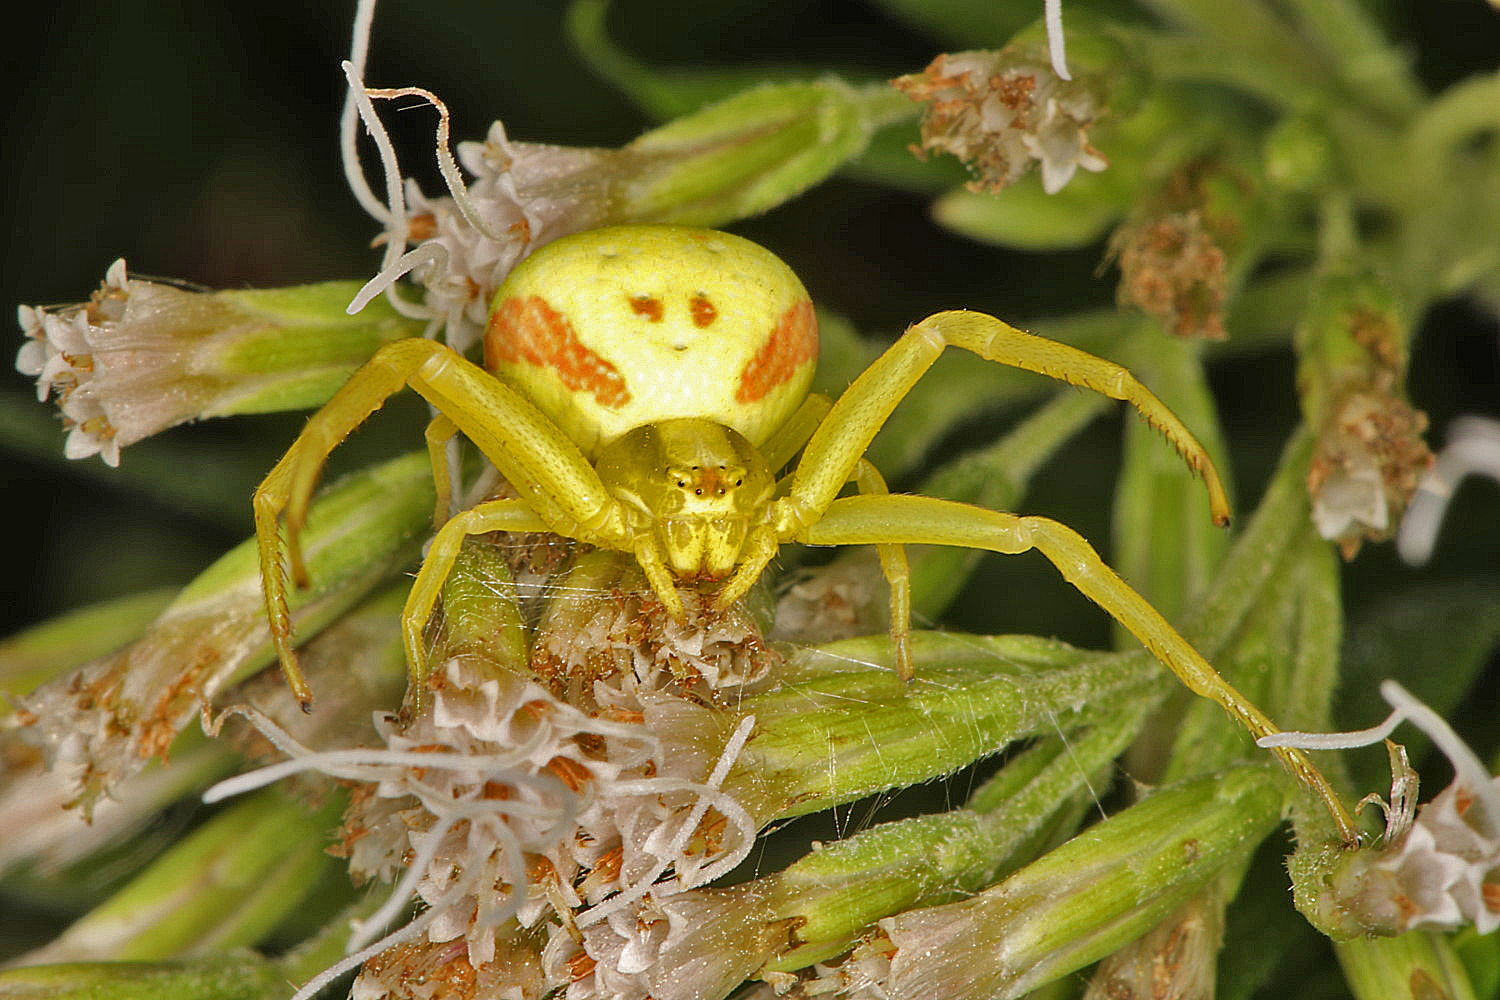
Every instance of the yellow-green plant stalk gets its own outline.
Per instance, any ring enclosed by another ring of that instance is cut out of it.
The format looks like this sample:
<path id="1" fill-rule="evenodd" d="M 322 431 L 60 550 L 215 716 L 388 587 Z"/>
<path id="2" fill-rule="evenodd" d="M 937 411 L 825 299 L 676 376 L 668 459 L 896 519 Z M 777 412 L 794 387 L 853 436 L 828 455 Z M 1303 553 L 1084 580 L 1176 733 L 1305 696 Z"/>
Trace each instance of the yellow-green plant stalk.
<path id="1" fill-rule="evenodd" d="M 576 953 L 555 957 L 566 963 L 601 960 L 623 948 L 654 954 L 645 986 L 661 1000 L 727 995 L 739 982 L 756 975 L 773 982 L 793 980 L 790 972 L 839 955 L 880 918 L 916 906 L 960 898 L 1031 859 L 1073 825 L 1090 800 L 1091 787 L 1131 735 L 1133 718 L 1120 718 L 1069 741 L 1048 741 L 1022 753 L 976 791 L 965 808 L 883 824 L 837 842 L 815 845 L 813 851 L 783 871 L 728 888 L 690 890 L 641 907 L 634 916 L 635 930 L 622 932 L 623 922 L 596 925 L 586 931 Z"/>
<path id="2" fill-rule="evenodd" d="M 1272 769 L 1252 764 L 1160 790 L 1135 806 L 1100 823 L 985 892 L 962 902 L 912 911 L 881 921 L 881 930 L 894 948 L 885 987 L 893 997 L 1014 998 L 1102 957 L 1141 934 L 1191 896 L 1226 866 L 1242 859 L 1277 823 L 1282 796 Z"/>
<path id="3" fill-rule="evenodd" d="M 19 965 L 96 961 L 150 961 L 209 954 L 258 945 L 277 925 L 306 904 L 310 892 L 327 890 L 334 884 L 325 880 L 335 863 L 326 853 L 329 826 L 343 808 L 342 796 L 332 795 L 315 810 L 277 790 L 264 792 L 224 810 L 181 840 L 115 894 L 85 915 L 49 944 L 17 959 Z"/>
<path id="4" fill-rule="evenodd" d="M 1430 931 L 1414 931 L 1392 938 L 1355 938 L 1335 943 L 1334 948 L 1352 993 L 1359 1000 L 1392 1000 L 1421 997 L 1443 997 L 1452 1000 L 1477 1000 L 1478 995 L 1450 937 Z"/>
<path id="5" fill-rule="evenodd" d="M 241 951 L 233 954 L 178 961 L 146 962 L 90 962 L 57 964 L 0 971 L 0 997 L 4 1000 L 179 1000 L 185 996 L 205 1000 L 267 1000 L 285 991 L 286 976 L 275 964 L 253 953 Z"/>
<path id="6" fill-rule="evenodd" d="M 69 612 L 13 635 L 0 642 L 0 692 L 12 696 L 25 694 L 64 671 L 74 668 L 89 660 L 108 654 L 138 637 L 176 595 L 172 589 L 164 588 L 105 601 Z M 0 709 L 0 713 L 8 713 L 14 707 L 8 700 Z"/>

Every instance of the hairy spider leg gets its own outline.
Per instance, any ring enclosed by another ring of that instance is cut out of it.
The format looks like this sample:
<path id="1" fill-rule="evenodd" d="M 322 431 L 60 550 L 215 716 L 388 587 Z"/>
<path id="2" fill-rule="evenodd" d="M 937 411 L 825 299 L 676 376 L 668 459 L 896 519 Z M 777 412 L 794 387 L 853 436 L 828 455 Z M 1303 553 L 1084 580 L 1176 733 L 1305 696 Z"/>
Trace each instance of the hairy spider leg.
<path id="1" fill-rule="evenodd" d="M 300 435 L 258 488 L 253 501 L 266 608 L 275 645 L 288 682 L 305 709 L 311 709 L 312 695 L 297 664 L 286 600 L 286 580 L 280 557 L 280 525 L 284 515 L 292 574 L 300 586 L 308 581 L 297 538 L 319 473 L 330 451 L 392 395 L 408 385 L 418 392 L 473 442 L 523 495 L 522 500 L 551 531 L 602 547 L 631 549 L 623 514 L 575 443 L 520 394 L 443 344 L 414 337 L 385 345 L 312 417 Z"/>
<path id="2" fill-rule="evenodd" d="M 1205 480 L 1214 522 L 1227 526 L 1230 517 L 1228 500 L 1217 473 L 1205 450 L 1171 410 L 1121 365 L 1064 344 L 1023 332 L 987 314 L 963 310 L 940 312 L 912 326 L 846 389 L 803 451 L 785 507 L 787 532 L 812 522 L 833 499 L 892 411 L 949 345 L 961 347 L 991 361 L 1037 373 L 1129 403 L 1177 449 L 1189 466 Z"/>
<path id="3" fill-rule="evenodd" d="M 1273 722 L 1229 683 L 1152 606 L 1109 567 L 1086 540 L 1070 528 L 1046 518 L 1016 515 L 928 497 L 900 495 L 848 497 L 834 501 L 820 520 L 796 533 L 795 540 L 816 545 L 892 543 L 949 545 L 1012 554 L 1036 549 L 1056 566 L 1065 579 L 1124 626 L 1192 691 L 1216 702 L 1257 739 L 1280 732 Z M 1323 801 L 1346 843 L 1358 842 L 1357 828 L 1339 797 L 1302 751 L 1280 746 L 1273 749 L 1291 773 Z"/>
<path id="4" fill-rule="evenodd" d="M 826 395 L 815 393 L 805 398 L 799 406 L 770 436 L 759 448 L 770 471 L 775 474 L 786 468 L 806 444 L 833 406 L 833 402 Z"/>
<path id="5" fill-rule="evenodd" d="M 815 522 L 848 481 L 878 431 L 903 398 L 950 344 L 964 348 L 988 360 L 1039 373 L 1132 404 L 1153 427 L 1161 431 L 1206 483 L 1213 520 L 1222 525 L 1229 523 L 1228 500 L 1218 475 L 1204 448 L 1168 407 L 1124 367 L 1065 344 L 1027 334 L 985 313 L 947 310 L 915 324 L 851 383 L 807 441 L 784 496 L 775 500 L 770 523 L 752 535 L 745 548 L 746 559 L 718 595 L 721 607 L 745 595 L 781 543 L 793 540 L 804 527 Z"/>
<path id="6" fill-rule="evenodd" d="M 910 566 L 903 545 L 889 542 L 875 544 L 882 571 L 889 588 L 889 635 L 894 647 L 897 672 L 902 682 L 910 682 L 914 675 L 914 665 L 910 644 L 911 597 Z M 854 480 L 861 495 L 888 496 L 889 492 L 884 479 L 874 465 L 867 459 L 861 458 L 855 469 Z"/>

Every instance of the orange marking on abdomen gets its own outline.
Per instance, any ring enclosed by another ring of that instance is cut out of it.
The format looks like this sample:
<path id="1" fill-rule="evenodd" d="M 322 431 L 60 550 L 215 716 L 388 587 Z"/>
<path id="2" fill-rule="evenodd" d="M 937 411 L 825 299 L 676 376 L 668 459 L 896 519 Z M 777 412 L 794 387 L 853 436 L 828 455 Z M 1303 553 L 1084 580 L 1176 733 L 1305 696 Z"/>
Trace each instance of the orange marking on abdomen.
<path id="1" fill-rule="evenodd" d="M 689 303 L 690 313 L 695 326 L 701 328 L 707 327 L 714 322 L 717 317 L 717 309 L 706 296 L 700 293 L 691 297 Z"/>
<path id="2" fill-rule="evenodd" d="M 661 300 L 649 295 L 636 295 L 629 298 L 630 307 L 635 314 L 644 315 L 652 322 L 660 322 L 663 316 L 663 305 Z"/>
<path id="3" fill-rule="evenodd" d="M 791 379 L 801 365 L 816 358 L 818 350 L 817 324 L 812 302 L 803 300 L 789 308 L 752 359 L 745 366 L 740 374 L 735 399 L 738 403 L 750 403 L 760 400 L 773 389 Z"/>
<path id="4" fill-rule="evenodd" d="M 509 297 L 492 313 L 485 335 L 486 363 L 493 368 L 497 360 L 514 364 L 522 361 L 554 370 L 569 390 L 590 392 L 601 406 L 614 409 L 629 401 L 630 395 L 624 379 L 616 367 L 580 342 L 570 323 L 539 296 Z"/>

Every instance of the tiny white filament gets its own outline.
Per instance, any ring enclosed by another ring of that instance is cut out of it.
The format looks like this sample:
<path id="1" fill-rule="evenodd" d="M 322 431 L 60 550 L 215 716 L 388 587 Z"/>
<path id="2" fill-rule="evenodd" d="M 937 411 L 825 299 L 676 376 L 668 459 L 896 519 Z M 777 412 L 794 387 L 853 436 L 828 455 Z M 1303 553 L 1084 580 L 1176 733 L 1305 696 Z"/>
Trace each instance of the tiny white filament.
<path id="1" fill-rule="evenodd" d="M 1398 555 L 1409 565 L 1421 566 L 1430 559 L 1448 505 L 1455 490 L 1466 476 L 1481 474 L 1500 482 L 1500 421 L 1472 416 L 1455 419 L 1449 428 L 1447 445 L 1440 453 L 1433 468 L 1423 477 L 1401 522 L 1396 542 Z"/>
<path id="2" fill-rule="evenodd" d="M 658 855 L 661 860 L 644 876 L 615 896 L 596 905 L 577 916 L 575 926 L 581 930 L 594 924 L 643 897 L 655 887 L 655 882 L 680 854 L 710 806 L 715 806 L 737 825 L 744 823 L 752 832 L 732 855 L 733 861 L 726 870 L 747 856 L 753 845 L 754 829 L 747 812 L 718 789 L 742 750 L 754 726 L 754 716 L 746 716 L 726 743 L 725 748 L 709 777 L 702 787 L 685 781 L 682 786 L 700 794 L 692 810 L 677 830 L 670 844 Z M 717 862 L 698 873 L 700 877 L 692 884 L 701 884 L 708 879 L 702 877 L 708 870 L 723 868 L 722 864 Z M 664 788 L 659 779 L 651 779 L 641 784 L 649 784 L 659 791 Z M 628 785 L 622 785 L 620 790 L 630 792 Z M 689 886 L 680 885 L 674 888 L 678 890 Z"/>
<path id="3" fill-rule="evenodd" d="M 1500 824 L 1500 787 L 1493 782 L 1488 770 L 1442 716 L 1414 696 L 1393 679 L 1381 683 L 1380 692 L 1394 710 L 1380 725 L 1363 730 L 1339 733 L 1282 732 L 1257 739 L 1257 745 L 1263 747 L 1294 747 L 1304 749 L 1351 749 L 1371 745 L 1388 738 L 1401 722 L 1410 721 L 1422 731 L 1447 758 L 1454 769 L 1458 784 L 1475 796 L 1487 821 Z"/>
<path id="4" fill-rule="evenodd" d="M 387 211 L 387 237 L 382 270 L 388 270 L 405 251 L 408 231 L 404 192 L 396 154 L 388 134 L 381 123 L 358 70 L 352 62 L 346 60 L 342 65 L 350 91 L 350 98 L 378 150 L 386 183 Z M 420 305 L 403 300 L 392 290 L 387 299 L 398 312 L 410 318 L 427 319 L 431 311 Z M 355 310 L 351 307 L 348 311 L 352 314 Z"/>
<path id="5" fill-rule="evenodd" d="M 1062 22 L 1061 0 L 1044 0 L 1044 20 L 1051 64 L 1054 71 L 1062 80 L 1072 80 L 1066 62 L 1064 32 Z"/>
<path id="6" fill-rule="evenodd" d="M 342 165 L 350 190 L 364 210 L 376 220 L 389 227 L 392 221 L 388 207 L 381 202 L 369 186 L 358 154 L 356 122 L 358 115 L 355 97 L 355 87 L 351 85 L 346 95 L 340 121 L 340 145 Z M 354 78 L 362 78 L 367 60 L 376 0 L 359 0 L 355 14 L 349 64 Z"/>

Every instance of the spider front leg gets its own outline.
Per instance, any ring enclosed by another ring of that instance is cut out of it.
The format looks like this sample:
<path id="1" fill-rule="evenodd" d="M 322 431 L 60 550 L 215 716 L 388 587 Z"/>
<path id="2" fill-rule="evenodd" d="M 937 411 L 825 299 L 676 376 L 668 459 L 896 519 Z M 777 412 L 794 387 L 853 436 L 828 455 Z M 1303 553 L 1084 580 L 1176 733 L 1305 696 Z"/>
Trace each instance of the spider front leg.
<path id="1" fill-rule="evenodd" d="M 310 709 L 312 696 L 296 660 L 286 599 L 286 580 L 280 557 L 280 524 L 285 518 L 290 566 L 299 586 L 308 582 L 297 537 L 314 487 L 328 453 L 391 395 L 408 386 L 416 390 L 476 446 L 522 494 L 522 501 L 550 531 L 615 549 L 627 544 L 621 511 L 579 449 L 560 429 L 518 393 L 441 343 L 411 338 L 383 346 L 308 422 L 302 433 L 257 489 L 253 501 L 265 602 L 273 639 L 288 682 L 305 709 Z M 446 425 L 437 425 L 434 438 L 446 434 Z"/>
<path id="2" fill-rule="evenodd" d="M 981 549 L 1009 554 L 1035 549 L 1052 562 L 1069 582 L 1127 628 L 1148 650 L 1194 692 L 1216 702 L 1257 739 L 1280 731 L 1271 720 L 1227 681 L 1152 606 L 1109 567 L 1082 536 L 1061 524 L 1042 517 L 1024 517 L 933 498 L 910 496 L 858 496 L 834 501 L 820 520 L 797 533 L 794 540 L 816 545 L 882 544 L 939 544 Z M 1331 786 L 1304 753 L 1293 748 L 1272 748 L 1292 774 L 1323 801 L 1345 841 L 1354 844 L 1359 839 L 1354 821 Z"/>
<path id="3" fill-rule="evenodd" d="M 894 408 L 949 345 L 959 346 L 989 360 L 1037 373 L 1131 403 L 1151 425 L 1163 433 L 1207 485 L 1212 516 L 1221 526 L 1229 522 L 1229 507 L 1225 491 L 1206 451 L 1169 408 L 1122 366 L 1067 345 L 1025 333 L 987 314 L 967 311 L 949 311 L 936 314 L 910 328 L 847 388 L 808 442 L 793 477 L 790 493 L 777 512 L 777 530 L 784 541 L 813 520 L 831 503 Z"/>

